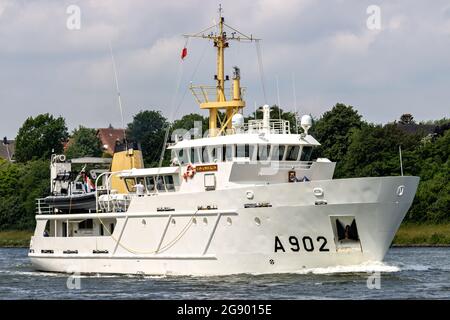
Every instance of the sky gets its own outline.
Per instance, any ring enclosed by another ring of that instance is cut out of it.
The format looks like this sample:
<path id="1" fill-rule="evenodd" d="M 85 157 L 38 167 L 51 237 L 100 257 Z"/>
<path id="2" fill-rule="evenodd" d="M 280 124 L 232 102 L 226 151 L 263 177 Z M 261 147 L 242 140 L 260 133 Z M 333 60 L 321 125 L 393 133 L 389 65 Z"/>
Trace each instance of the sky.
<path id="1" fill-rule="evenodd" d="M 110 46 L 114 53 L 125 124 L 140 110 L 158 109 L 171 121 L 194 111 L 206 115 L 206 111 L 200 111 L 188 88 L 190 84 L 214 85 L 215 52 L 211 42 L 198 39 L 184 40 L 182 34 L 198 32 L 217 22 L 219 2 L 222 6 L 226 23 L 244 33 L 261 39 L 262 73 L 258 62 L 256 44 L 232 41 L 226 50 L 225 71 L 232 77 L 232 66 L 240 66 L 242 86 L 246 87 L 245 99 L 247 104 L 244 114 L 252 113 L 255 105 L 280 103 L 284 109 L 318 117 L 338 102 L 353 105 L 368 122 L 385 123 L 397 119 L 404 113 L 411 113 L 417 121 L 450 117 L 450 2 L 446 0 L 282 0 L 220 1 L 203 0 L 163 1 L 135 0 L 131 1 L 81 0 L 0 0 L 0 136 L 14 137 L 26 118 L 47 112 L 65 118 L 70 131 L 80 125 L 96 128 L 122 125 L 117 96 Z M 186 44 L 189 55 L 182 61 L 179 54 Z M 79 9 L 79 20 L 74 6 Z"/>

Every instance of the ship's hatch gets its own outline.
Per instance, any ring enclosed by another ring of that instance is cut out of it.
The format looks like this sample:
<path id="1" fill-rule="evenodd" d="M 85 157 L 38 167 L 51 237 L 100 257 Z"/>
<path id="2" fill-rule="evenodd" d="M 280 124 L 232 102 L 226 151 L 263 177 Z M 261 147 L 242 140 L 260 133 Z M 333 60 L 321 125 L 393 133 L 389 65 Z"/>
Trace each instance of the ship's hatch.
<path id="1" fill-rule="evenodd" d="M 357 222 L 354 216 L 331 216 L 331 221 L 336 247 L 337 252 L 343 252 L 362 251 L 362 248 L 358 232 Z"/>

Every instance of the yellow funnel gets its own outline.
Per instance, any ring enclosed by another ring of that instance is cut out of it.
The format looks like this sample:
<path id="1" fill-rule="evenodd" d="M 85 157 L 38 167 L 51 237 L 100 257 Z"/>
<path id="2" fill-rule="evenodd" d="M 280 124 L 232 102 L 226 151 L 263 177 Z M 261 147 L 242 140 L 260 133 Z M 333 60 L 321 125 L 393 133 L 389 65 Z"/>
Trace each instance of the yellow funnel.
<path id="1" fill-rule="evenodd" d="M 132 144 L 128 144 L 128 149 L 123 145 L 116 146 L 116 151 L 113 156 L 111 167 L 111 172 L 115 172 L 124 170 L 144 168 L 144 165 L 142 153 L 136 146 Z M 111 189 L 115 190 L 119 193 L 129 193 L 123 180 L 116 175 L 111 177 Z"/>

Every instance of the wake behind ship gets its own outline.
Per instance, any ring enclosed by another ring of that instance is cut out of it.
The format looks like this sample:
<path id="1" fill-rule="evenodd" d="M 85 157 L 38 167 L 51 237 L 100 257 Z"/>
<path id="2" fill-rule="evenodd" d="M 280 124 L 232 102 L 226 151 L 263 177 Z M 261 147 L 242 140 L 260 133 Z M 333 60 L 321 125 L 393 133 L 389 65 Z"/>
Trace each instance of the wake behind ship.
<path id="1" fill-rule="evenodd" d="M 313 123 L 311 117 L 306 115 L 301 118 L 302 133 L 292 133 L 289 121 L 270 118 L 270 108 L 266 105 L 262 107 L 263 117 L 245 122 L 243 115 L 244 104 L 240 68 L 235 66 L 229 89 L 224 85 L 229 78 L 224 71 L 224 52 L 232 41 L 259 41 L 228 26 L 221 14 L 217 24 L 199 33 L 188 36 L 212 41 L 217 54 L 217 70 L 215 86 L 190 86 L 200 108 L 209 111 L 209 131 L 207 137 L 192 139 L 180 137 L 168 147 L 172 152 L 171 167 L 137 168 L 104 172 L 97 177 L 95 189 L 95 210 L 68 212 L 47 203 L 37 209 L 35 232 L 30 243 L 29 256 L 35 269 L 55 272 L 200 275 L 220 275 L 242 273 L 280 273 L 295 272 L 305 268 L 351 265 L 383 259 L 400 224 L 412 203 L 419 181 L 418 177 L 403 176 L 371 178 L 333 179 L 335 163 L 325 158 L 311 159 L 312 150 L 321 144 L 307 132 Z M 134 152 L 130 149 L 127 156 L 134 157 Z"/>

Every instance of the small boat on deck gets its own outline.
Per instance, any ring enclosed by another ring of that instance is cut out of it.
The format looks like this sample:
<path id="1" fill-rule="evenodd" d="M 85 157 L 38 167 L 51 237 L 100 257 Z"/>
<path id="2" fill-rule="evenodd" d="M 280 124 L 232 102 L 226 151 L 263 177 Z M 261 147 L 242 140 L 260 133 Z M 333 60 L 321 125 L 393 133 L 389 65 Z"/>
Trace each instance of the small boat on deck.
<path id="1" fill-rule="evenodd" d="M 54 210 L 64 213 L 96 212 L 96 197 L 105 193 L 101 189 L 107 182 L 100 179 L 99 186 L 95 185 L 93 181 L 102 174 L 111 170 L 123 170 L 143 167 L 142 155 L 138 144 L 125 142 L 116 144 L 115 151 L 113 158 L 86 157 L 67 160 L 65 155 L 52 155 L 50 167 L 51 175 L 51 194 L 44 198 L 38 200 L 38 209 L 43 208 Z M 100 188 L 99 189 L 96 196 L 96 188 Z M 134 150 L 131 155 L 129 150 Z M 77 167 L 82 169 L 74 170 Z M 91 170 L 87 171 L 88 166 Z"/>
<path id="2" fill-rule="evenodd" d="M 95 192 L 89 192 L 87 193 L 73 194 L 65 196 L 63 195 L 51 196 L 45 197 L 45 204 L 49 205 L 62 211 L 67 211 L 71 212 L 75 210 L 96 210 L 96 197 Z"/>

